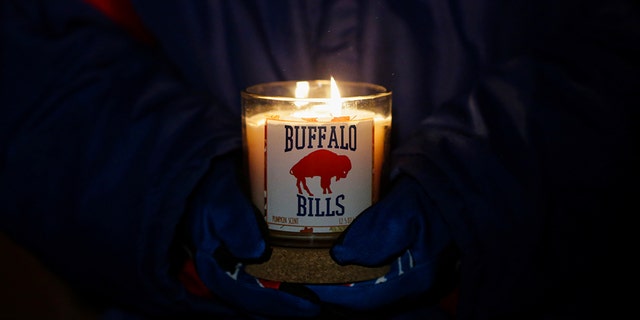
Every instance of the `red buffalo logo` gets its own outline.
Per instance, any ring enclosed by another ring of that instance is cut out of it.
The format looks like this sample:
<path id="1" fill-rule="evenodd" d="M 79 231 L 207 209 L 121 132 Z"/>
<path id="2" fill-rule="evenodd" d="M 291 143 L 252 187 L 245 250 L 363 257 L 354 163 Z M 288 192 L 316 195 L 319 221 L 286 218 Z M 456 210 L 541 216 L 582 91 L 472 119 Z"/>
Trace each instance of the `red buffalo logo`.
<path id="1" fill-rule="evenodd" d="M 336 177 L 336 182 L 342 178 L 346 178 L 347 174 L 352 168 L 350 159 L 344 155 L 339 155 L 330 151 L 321 149 L 310 153 L 297 162 L 290 170 L 290 174 L 296 177 L 296 184 L 299 194 L 303 194 L 301 187 L 302 186 L 309 196 L 313 196 L 308 187 L 306 181 L 306 177 L 310 177 L 320 176 L 320 185 L 323 191 L 323 194 L 332 193 L 330 186 L 332 177 Z"/>

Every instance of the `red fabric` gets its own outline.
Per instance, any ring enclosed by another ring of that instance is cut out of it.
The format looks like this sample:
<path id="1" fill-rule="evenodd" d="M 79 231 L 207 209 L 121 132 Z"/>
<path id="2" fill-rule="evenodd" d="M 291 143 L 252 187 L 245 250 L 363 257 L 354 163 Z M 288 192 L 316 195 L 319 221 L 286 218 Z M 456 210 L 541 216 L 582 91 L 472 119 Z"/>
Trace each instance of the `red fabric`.
<path id="1" fill-rule="evenodd" d="M 204 284 L 198 275 L 193 260 L 189 259 L 185 261 L 185 262 L 181 271 L 178 276 L 178 277 L 181 282 L 190 293 L 197 296 L 213 298 L 213 296 L 208 288 Z"/>
<path id="2" fill-rule="evenodd" d="M 456 310 L 458 302 L 458 288 L 456 287 L 450 294 L 443 298 L 440 302 L 440 307 L 445 310 L 448 314 L 454 317 L 456 316 Z"/>
<path id="3" fill-rule="evenodd" d="M 154 39 L 151 33 L 146 29 L 138 15 L 137 15 L 133 6 L 129 0 L 83 0 L 97 9 L 110 19 L 130 32 L 133 36 L 146 43 L 153 43 Z"/>
<path id="4" fill-rule="evenodd" d="M 277 289 L 275 290 L 279 289 L 281 282 L 262 279 L 258 279 L 262 286 L 266 288 Z"/>

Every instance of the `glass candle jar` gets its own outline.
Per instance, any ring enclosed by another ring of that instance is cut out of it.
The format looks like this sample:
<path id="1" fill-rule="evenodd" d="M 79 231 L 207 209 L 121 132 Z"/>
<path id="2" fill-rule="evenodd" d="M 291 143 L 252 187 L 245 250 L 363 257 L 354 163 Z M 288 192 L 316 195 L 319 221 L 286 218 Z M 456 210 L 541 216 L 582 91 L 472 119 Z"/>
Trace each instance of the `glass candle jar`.
<path id="1" fill-rule="evenodd" d="M 338 84 L 332 79 L 326 80 L 271 82 L 252 86 L 241 92 L 243 115 L 243 131 L 245 162 L 248 174 L 252 201 L 263 214 L 269 228 L 270 240 L 273 245 L 299 247 L 329 247 L 358 214 L 378 200 L 380 188 L 385 171 L 385 161 L 389 151 L 392 93 L 380 85 L 358 82 L 342 82 Z"/>

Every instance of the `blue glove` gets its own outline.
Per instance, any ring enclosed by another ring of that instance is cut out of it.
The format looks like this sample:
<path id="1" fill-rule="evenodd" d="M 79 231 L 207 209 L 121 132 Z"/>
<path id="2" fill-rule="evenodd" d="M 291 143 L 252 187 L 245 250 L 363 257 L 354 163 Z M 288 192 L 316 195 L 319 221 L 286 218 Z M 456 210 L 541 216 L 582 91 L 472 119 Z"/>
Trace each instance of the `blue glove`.
<path id="1" fill-rule="evenodd" d="M 332 257 L 340 265 L 354 264 L 372 267 L 390 264 L 390 271 L 380 278 L 342 286 L 315 285 L 309 286 L 324 302 L 355 310 L 372 310 L 402 301 L 415 300 L 419 306 L 423 307 L 428 304 L 436 305 L 438 300 L 452 290 L 455 280 L 457 256 L 452 246 L 451 237 L 443 220 L 418 182 L 406 175 L 398 178 L 386 196 L 359 215 L 345 231 L 331 250 Z"/>
<path id="2" fill-rule="evenodd" d="M 214 161 L 211 170 L 204 178 L 194 200 L 194 208 L 187 225 L 192 240 L 193 256 L 198 276 L 215 298 L 248 315 L 275 317 L 303 317 L 314 316 L 320 312 L 320 306 L 311 300 L 317 299 L 314 293 L 301 285 L 283 284 L 276 288 L 265 286 L 263 282 L 245 272 L 245 263 L 266 261 L 270 257 L 271 251 L 265 241 L 266 225 L 264 219 L 248 199 L 237 178 L 237 164 L 241 162 L 238 157 L 224 156 Z"/>

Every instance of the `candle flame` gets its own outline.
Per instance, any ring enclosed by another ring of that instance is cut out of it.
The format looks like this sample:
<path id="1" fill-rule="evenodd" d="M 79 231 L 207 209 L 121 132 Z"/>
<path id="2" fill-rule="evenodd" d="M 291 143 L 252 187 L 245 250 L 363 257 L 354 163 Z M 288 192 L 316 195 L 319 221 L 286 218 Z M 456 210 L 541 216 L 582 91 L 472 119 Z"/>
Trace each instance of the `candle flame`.
<path id="1" fill-rule="evenodd" d="M 297 83 L 296 81 L 295 97 L 298 98 L 307 98 L 309 93 L 310 88 L 309 83 L 308 81 L 298 81 Z"/>
<path id="2" fill-rule="evenodd" d="M 330 95 L 330 99 L 329 106 L 334 117 L 335 116 L 340 116 L 342 113 L 342 104 L 341 95 L 335 79 L 331 75 L 330 84 L 331 88 Z"/>
<path id="3" fill-rule="evenodd" d="M 342 106 L 343 102 L 337 83 L 331 75 L 329 97 L 321 99 L 322 103 L 315 101 L 310 105 L 310 102 L 304 98 L 309 98 L 310 90 L 310 84 L 306 81 L 300 81 L 296 82 L 295 95 L 296 98 L 301 99 L 294 102 L 298 109 L 292 115 L 293 117 L 305 120 L 310 122 L 317 121 L 322 118 L 327 119 L 336 119 L 342 121 L 344 121 Z"/>
<path id="4" fill-rule="evenodd" d="M 309 94 L 310 89 L 309 82 L 307 81 L 297 81 L 296 83 L 295 96 L 297 98 L 307 98 Z M 305 101 L 296 101 L 295 104 L 298 107 L 300 107 L 307 104 L 309 102 Z"/>

